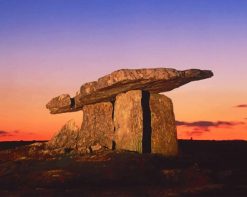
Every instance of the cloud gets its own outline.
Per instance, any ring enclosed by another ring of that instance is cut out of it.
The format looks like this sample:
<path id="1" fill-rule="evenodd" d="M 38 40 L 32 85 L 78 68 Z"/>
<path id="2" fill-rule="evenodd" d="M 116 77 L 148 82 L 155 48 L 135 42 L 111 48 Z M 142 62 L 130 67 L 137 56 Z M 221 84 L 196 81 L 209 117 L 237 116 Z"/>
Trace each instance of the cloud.
<path id="1" fill-rule="evenodd" d="M 238 125 L 245 124 L 244 122 L 228 121 L 215 121 L 217 122 L 209 121 L 198 121 L 190 122 L 180 121 L 176 121 L 176 125 L 178 126 L 182 126 L 191 128 L 191 130 L 189 131 L 185 131 L 190 135 L 200 135 L 205 132 L 209 132 L 211 128 L 225 127 L 229 128 Z"/>
<path id="2" fill-rule="evenodd" d="M 194 129 L 191 131 L 186 131 L 186 134 L 189 136 L 201 136 L 205 131 L 200 130 L 195 128 L 196 129 Z"/>
<path id="3" fill-rule="evenodd" d="M 247 108 L 247 104 L 241 104 L 234 107 L 241 108 Z"/>
<path id="4" fill-rule="evenodd" d="M 33 135 L 35 134 L 31 132 L 22 132 L 18 130 L 9 131 L 1 130 L 0 131 L 0 137 L 13 136 L 15 136 L 22 133 L 22 134 Z"/>
<path id="5" fill-rule="evenodd" d="M 10 132 L 2 130 L 0 130 L 0 137 L 5 136 L 12 136 L 12 134 Z"/>
<path id="6" fill-rule="evenodd" d="M 215 122 L 211 121 L 202 121 L 188 122 L 180 121 L 176 121 L 176 125 L 179 126 L 196 127 L 211 127 L 228 126 L 233 126 L 241 124 L 243 124 L 243 122 L 226 121 L 219 121 Z"/>

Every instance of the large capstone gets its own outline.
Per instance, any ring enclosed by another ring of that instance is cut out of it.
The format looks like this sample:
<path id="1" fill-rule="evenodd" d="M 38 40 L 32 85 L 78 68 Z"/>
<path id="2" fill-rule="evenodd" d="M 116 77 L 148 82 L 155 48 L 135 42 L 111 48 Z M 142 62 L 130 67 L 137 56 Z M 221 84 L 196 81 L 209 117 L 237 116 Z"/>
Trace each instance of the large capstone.
<path id="1" fill-rule="evenodd" d="M 192 81 L 200 80 L 208 78 L 213 76 L 212 71 L 206 70 L 192 69 L 183 71 L 179 71 L 175 69 L 167 68 L 151 68 L 149 69 L 124 69 L 112 72 L 111 74 L 104 76 L 100 78 L 96 81 L 90 82 L 82 85 L 79 91 L 74 98 L 71 98 L 71 103 L 69 100 L 69 96 L 66 100 L 65 105 L 63 99 L 52 99 L 46 106 L 53 114 L 66 112 L 70 112 L 77 111 L 82 109 L 84 105 L 92 104 L 102 102 L 111 101 L 115 100 L 116 95 L 132 90 L 138 90 L 147 91 L 151 93 L 157 93 L 169 91 L 179 87 Z M 62 103 L 60 106 L 60 101 Z"/>
<path id="2" fill-rule="evenodd" d="M 78 148 L 87 146 L 88 148 L 96 146 L 100 146 L 112 149 L 113 141 L 114 128 L 113 121 L 113 106 L 111 102 L 103 102 L 99 103 L 90 105 L 85 105 L 83 108 L 83 120 L 80 132 L 79 133 L 77 144 Z"/>

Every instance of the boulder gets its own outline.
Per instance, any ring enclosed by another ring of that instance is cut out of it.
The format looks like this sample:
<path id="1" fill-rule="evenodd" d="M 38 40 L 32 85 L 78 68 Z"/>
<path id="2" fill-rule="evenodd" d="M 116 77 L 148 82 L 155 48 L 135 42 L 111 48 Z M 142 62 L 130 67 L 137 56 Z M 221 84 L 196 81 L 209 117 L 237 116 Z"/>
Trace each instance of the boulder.
<path id="1" fill-rule="evenodd" d="M 57 113 L 70 112 L 77 111 L 82 109 L 84 105 L 92 104 L 100 102 L 114 101 L 116 96 L 116 95 L 132 90 L 140 90 L 147 91 L 151 93 L 157 93 L 169 91 L 173 89 L 181 86 L 192 81 L 200 80 L 214 76 L 211 71 L 207 70 L 192 69 L 183 71 L 179 71 L 175 69 L 167 68 L 151 68 L 149 69 L 124 69 L 116 71 L 110 74 L 100 78 L 96 81 L 90 82 L 85 84 L 81 86 L 80 90 L 75 97 L 70 99 L 66 97 L 65 106 L 63 99 L 56 99 L 60 97 L 57 97 L 51 100 L 46 106 L 53 114 Z"/>
<path id="2" fill-rule="evenodd" d="M 96 146 L 99 147 L 99 145 L 107 148 L 112 149 L 114 130 L 113 117 L 113 106 L 111 102 L 103 102 L 99 103 L 90 105 L 85 105 L 83 108 L 83 120 L 80 132 L 78 137 L 77 144 L 78 148 L 87 146 L 86 147 L 88 148 Z"/>
<path id="3" fill-rule="evenodd" d="M 62 150 L 69 149 L 76 149 L 76 144 L 79 132 L 79 128 L 76 124 L 74 120 L 70 120 L 53 136 L 51 140 L 47 142 L 47 147 L 51 149 L 64 149 Z"/>

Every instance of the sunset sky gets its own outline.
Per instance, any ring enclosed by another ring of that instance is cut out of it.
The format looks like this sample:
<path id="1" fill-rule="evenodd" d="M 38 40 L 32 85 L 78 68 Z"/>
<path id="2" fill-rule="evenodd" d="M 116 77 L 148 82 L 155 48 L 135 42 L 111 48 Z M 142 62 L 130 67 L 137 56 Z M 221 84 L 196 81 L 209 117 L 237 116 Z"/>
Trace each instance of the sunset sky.
<path id="1" fill-rule="evenodd" d="M 144 68 L 167 67 L 181 70 L 193 68 L 208 69 L 214 71 L 214 77 L 209 79 L 190 83 L 165 94 L 173 99 L 175 114 L 178 126 L 178 137 L 185 139 L 210 139 L 214 140 L 237 139 L 247 140 L 247 19 L 247 1 L 243 0 L 147 0 L 73 0 L 0 0 L 0 127 L 0 141 L 11 140 L 48 140 L 67 121 L 74 118 L 81 125 L 82 112 L 53 115 L 45 108 L 45 104 L 53 97 L 67 92 L 73 97 L 83 83 L 94 80 L 117 69 L 126 68 Z"/>

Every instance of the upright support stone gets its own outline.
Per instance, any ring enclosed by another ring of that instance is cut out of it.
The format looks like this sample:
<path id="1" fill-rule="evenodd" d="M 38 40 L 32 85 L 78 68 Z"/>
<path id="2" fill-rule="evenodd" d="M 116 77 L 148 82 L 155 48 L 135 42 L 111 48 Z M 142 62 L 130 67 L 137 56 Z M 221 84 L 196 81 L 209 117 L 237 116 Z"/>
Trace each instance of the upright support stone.
<path id="1" fill-rule="evenodd" d="M 156 94 L 151 94 L 150 97 L 151 122 L 152 129 L 151 140 L 152 153 L 157 153 L 162 154 L 168 156 L 176 156 L 178 153 L 177 134 L 175 120 L 175 116 L 174 116 L 172 100 L 164 95 Z"/>
<path id="2" fill-rule="evenodd" d="M 113 117 L 113 106 L 111 102 L 102 102 L 97 104 L 85 105 L 83 108 L 83 120 L 80 132 L 79 133 L 77 146 L 80 147 L 88 146 L 87 147 L 93 146 L 97 144 L 99 144 L 108 148 L 111 149 L 112 147 L 114 131 Z"/>
<path id="3" fill-rule="evenodd" d="M 166 156 L 174 156 L 178 154 L 177 138 L 175 120 L 172 103 L 171 99 L 163 95 L 157 94 L 151 94 L 148 92 L 138 90 L 135 90 L 117 95 L 114 107 L 115 140 L 117 149 L 123 149 L 141 152 L 142 153 L 157 153 L 162 154 Z"/>
<path id="4" fill-rule="evenodd" d="M 116 98 L 114 106 L 114 117 L 115 133 L 115 137 L 116 149 L 124 149 L 134 151 L 142 152 L 142 148 L 143 126 L 143 114 L 141 102 L 142 96 L 142 91 L 138 90 L 134 90 L 126 93 L 122 93 L 116 96 Z"/>

